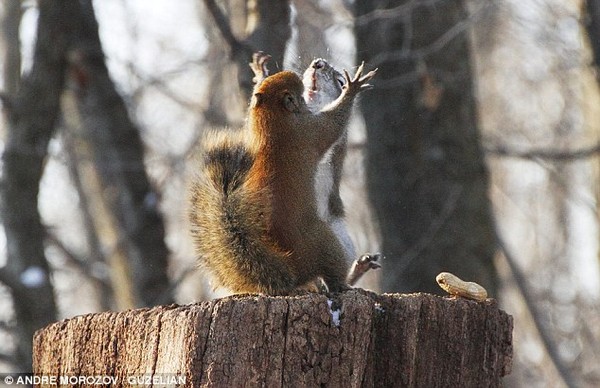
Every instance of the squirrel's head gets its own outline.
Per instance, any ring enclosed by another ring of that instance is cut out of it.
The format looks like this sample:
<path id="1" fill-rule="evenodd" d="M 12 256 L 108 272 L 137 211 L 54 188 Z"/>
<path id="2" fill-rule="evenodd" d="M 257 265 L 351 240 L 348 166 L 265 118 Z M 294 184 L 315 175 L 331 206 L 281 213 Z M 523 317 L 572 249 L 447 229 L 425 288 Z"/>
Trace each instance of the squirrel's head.
<path id="1" fill-rule="evenodd" d="M 302 81 L 296 73 L 289 71 L 282 71 L 264 79 L 257 91 L 253 94 L 251 108 L 266 109 L 283 112 L 298 113 L 307 110 L 305 102 L 302 96 L 304 89 Z"/>

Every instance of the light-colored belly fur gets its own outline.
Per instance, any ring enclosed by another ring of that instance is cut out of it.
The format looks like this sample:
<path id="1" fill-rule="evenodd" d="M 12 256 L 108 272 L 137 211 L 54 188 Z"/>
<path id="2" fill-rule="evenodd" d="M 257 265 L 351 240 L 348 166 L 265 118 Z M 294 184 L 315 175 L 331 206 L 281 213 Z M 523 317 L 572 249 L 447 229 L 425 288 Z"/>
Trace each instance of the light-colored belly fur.
<path id="1" fill-rule="evenodd" d="M 329 208 L 329 197 L 333 189 L 333 177 L 332 154 L 333 147 L 331 147 L 325 154 L 318 165 L 315 180 L 315 187 L 317 199 L 317 203 L 320 219 L 329 223 L 332 217 Z"/>
<path id="2" fill-rule="evenodd" d="M 318 165 L 315 180 L 315 187 L 319 217 L 330 225 L 333 231 L 346 252 L 346 259 L 351 263 L 356 257 L 354 245 L 348 231 L 346 223 L 344 219 L 340 217 L 333 217 L 329 208 L 329 198 L 333 189 L 333 169 L 334 167 L 332 162 L 333 150 L 335 146 L 341 140 L 337 140 L 326 152 Z"/>

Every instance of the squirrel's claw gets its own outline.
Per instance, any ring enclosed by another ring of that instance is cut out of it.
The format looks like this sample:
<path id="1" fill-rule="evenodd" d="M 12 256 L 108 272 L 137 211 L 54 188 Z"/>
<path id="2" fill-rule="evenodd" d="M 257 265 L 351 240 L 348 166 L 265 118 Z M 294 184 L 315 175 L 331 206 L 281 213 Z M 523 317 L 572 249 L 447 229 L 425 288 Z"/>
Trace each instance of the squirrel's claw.
<path id="1" fill-rule="evenodd" d="M 267 65 L 272 57 L 268 54 L 262 51 L 257 51 L 252 56 L 252 61 L 249 65 L 254 74 L 253 82 L 258 85 L 269 75 L 269 71 Z"/>
<path id="2" fill-rule="evenodd" d="M 357 93 L 363 90 L 367 90 L 373 88 L 372 84 L 365 83 L 376 75 L 377 69 L 370 71 L 365 75 L 363 75 L 364 67 L 364 60 L 357 69 L 354 77 L 351 77 L 347 70 L 343 70 L 344 74 L 345 82 L 344 88 L 350 91 Z"/>
<path id="3" fill-rule="evenodd" d="M 376 269 L 381 268 L 381 264 L 377 261 L 383 256 L 379 253 L 371 254 L 368 253 L 363 255 L 359 258 L 354 261 L 350 269 L 348 274 L 347 279 L 348 284 L 352 285 L 356 284 L 361 277 L 367 272 L 372 269 Z"/>

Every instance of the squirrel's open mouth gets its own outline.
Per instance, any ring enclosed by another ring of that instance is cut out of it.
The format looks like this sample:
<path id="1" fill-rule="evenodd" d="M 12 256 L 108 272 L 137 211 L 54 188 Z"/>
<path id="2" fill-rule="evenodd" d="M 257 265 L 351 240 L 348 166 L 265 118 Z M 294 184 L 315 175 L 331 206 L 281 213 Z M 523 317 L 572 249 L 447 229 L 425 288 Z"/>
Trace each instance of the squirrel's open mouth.
<path id="1" fill-rule="evenodd" d="M 313 71 L 311 78 L 311 82 L 312 80 L 310 91 L 314 92 L 318 91 L 317 84 L 317 82 L 316 71 Z"/>
<path id="2" fill-rule="evenodd" d="M 306 71 L 304 75 L 303 82 L 305 87 L 305 91 L 304 93 L 306 98 L 313 100 L 319 91 L 317 80 L 317 73 L 316 69 L 312 68 Z"/>
<path id="3" fill-rule="evenodd" d="M 306 82 L 308 77 L 305 76 L 305 95 L 309 97 L 308 98 L 312 99 L 318 93 L 317 80 L 315 75 L 314 71 L 310 76 L 309 81 L 310 79 L 310 82 Z"/>

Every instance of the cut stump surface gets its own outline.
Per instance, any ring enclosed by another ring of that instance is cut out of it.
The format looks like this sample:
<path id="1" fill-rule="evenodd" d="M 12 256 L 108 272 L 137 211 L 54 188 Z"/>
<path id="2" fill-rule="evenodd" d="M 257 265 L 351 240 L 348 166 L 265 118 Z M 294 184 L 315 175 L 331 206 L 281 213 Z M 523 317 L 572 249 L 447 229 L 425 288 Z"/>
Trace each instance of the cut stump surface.
<path id="1" fill-rule="evenodd" d="M 310 294 L 294 297 L 236 296 L 185 306 L 170 305 L 146 309 L 90 314 L 55 323 L 37 332 L 34 341 L 34 373 L 45 376 L 115 376 L 116 386 L 128 386 L 134 376 L 183 376 L 186 386 L 236 387 L 240 386 L 289 387 L 315 386 L 346 387 L 432 387 L 500 386 L 502 377 L 510 372 L 512 355 L 512 317 L 499 309 L 495 300 L 489 299 L 483 302 L 440 297 L 426 294 L 374 294 L 360 289 L 334 295 Z"/>

